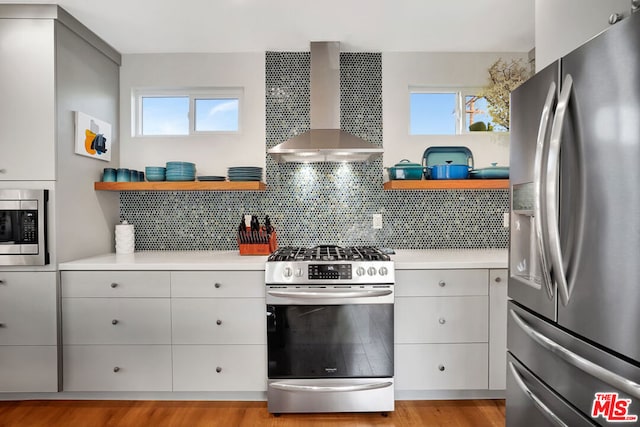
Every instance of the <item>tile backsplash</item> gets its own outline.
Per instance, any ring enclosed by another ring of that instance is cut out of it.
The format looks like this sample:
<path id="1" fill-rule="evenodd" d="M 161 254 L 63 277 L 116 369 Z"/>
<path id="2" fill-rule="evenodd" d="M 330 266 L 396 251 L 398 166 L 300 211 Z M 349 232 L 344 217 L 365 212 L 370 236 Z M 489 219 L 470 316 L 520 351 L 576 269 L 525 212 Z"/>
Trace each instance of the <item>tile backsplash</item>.
<path id="1" fill-rule="evenodd" d="M 503 226 L 503 214 L 509 210 L 508 190 L 383 191 L 383 168 L 380 160 L 368 164 L 277 164 L 267 155 L 265 175 L 268 190 L 257 192 L 120 192 L 120 216 L 136 226 L 136 250 L 237 250 L 235 234 L 243 214 L 257 214 L 262 222 L 268 214 L 278 233 L 279 246 L 329 244 L 349 245 L 370 244 L 398 249 L 425 248 L 506 248 L 508 244 L 508 229 Z M 266 150 L 309 128 L 310 56 L 309 52 L 266 52 Z M 382 145 L 382 62 L 380 53 L 341 53 L 341 128 L 378 145 Z M 372 229 L 372 214 L 383 214 L 383 229 Z"/>

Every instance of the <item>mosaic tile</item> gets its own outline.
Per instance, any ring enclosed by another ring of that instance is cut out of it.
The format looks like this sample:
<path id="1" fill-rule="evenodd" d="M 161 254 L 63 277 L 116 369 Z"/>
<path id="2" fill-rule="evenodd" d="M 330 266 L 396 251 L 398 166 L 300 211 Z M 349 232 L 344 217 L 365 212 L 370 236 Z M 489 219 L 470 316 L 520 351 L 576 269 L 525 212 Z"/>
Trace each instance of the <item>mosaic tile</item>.
<path id="1" fill-rule="evenodd" d="M 267 154 L 266 163 L 267 190 L 262 192 L 120 192 L 120 216 L 136 226 L 136 250 L 237 250 L 235 234 L 243 214 L 256 214 L 262 222 L 268 214 L 277 230 L 279 245 L 310 246 L 320 244 L 356 245 L 369 244 L 400 249 L 489 248 L 506 248 L 508 244 L 508 229 L 503 227 L 503 213 L 508 211 L 509 195 L 507 190 L 382 191 L 383 169 L 381 159 L 368 164 L 276 164 Z M 265 86 L 266 146 L 270 148 L 310 128 L 310 52 L 267 52 L 265 56 L 266 78 Z M 374 144 L 382 146 L 382 62 L 380 53 L 341 53 L 341 128 L 357 135 Z M 383 214 L 383 228 L 379 230 L 371 228 L 373 213 Z"/>

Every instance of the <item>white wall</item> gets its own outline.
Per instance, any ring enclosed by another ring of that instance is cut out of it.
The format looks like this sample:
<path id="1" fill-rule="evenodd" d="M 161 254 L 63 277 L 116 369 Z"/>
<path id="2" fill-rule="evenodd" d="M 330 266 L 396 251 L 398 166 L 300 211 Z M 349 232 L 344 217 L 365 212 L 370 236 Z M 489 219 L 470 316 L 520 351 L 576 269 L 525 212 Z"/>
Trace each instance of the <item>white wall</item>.
<path id="1" fill-rule="evenodd" d="M 527 63 L 527 53 L 383 53 L 383 134 L 385 151 L 383 160 L 384 166 L 391 166 L 405 158 L 420 164 L 424 151 L 430 146 L 468 146 L 473 153 L 476 167 L 488 167 L 495 161 L 500 165 L 508 165 L 509 159 L 508 134 L 495 132 L 477 132 L 460 135 L 409 135 L 409 86 L 444 87 L 482 87 L 488 84 L 488 69 L 497 59 L 501 58 L 506 61 L 521 58 Z"/>
<path id="2" fill-rule="evenodd" d="M 536 71 L 540 70 L 555 60 L 568 53 L 602 31 L 609 27 L 608 18 L 612 13 L 622 13 L 627 17 L 630 12 L 630 0 L 535 0 L 535 37 L 536 59 Z"/>
<path id="3" fill-rule="evenodd" d="M 124 55 L 120 75 L 120 107 L 121 129 L 120 166 L 144 171 L 144 166 L 163 166 L 168 161 L 188 161 L 196 163 L 197 175 L 227 175 L 227 168 L 231 166 L 265 166 L 266 137 L 265 128 L 265 53 L 229 53 L 225 54 L 146 54 Z M 186 88 L 190 87 L 244 87 L 244 99 L 242 114 L 241 133 L 233 135 L 209 135 L 186 137 L 132 137 L 132 90 L 138 88 Z"/>

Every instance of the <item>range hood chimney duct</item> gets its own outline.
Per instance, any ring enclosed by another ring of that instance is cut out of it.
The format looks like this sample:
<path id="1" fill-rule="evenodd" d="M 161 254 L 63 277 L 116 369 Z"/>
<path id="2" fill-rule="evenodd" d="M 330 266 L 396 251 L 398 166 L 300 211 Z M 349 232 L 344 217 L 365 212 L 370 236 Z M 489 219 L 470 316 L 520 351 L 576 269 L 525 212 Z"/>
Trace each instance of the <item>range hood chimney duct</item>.
<path id="1" fill-rule="evenodd" d="M 310 107 L 311 125 L 311 130 L 299 135 L 272 148 L 268 152 L 277 163 L 290 162 L 304 163 L 317 162 L 369 162 L 381 156 L 384 149 L 340 129 L 340 42 L 311 42 L 311 103 Z"/>

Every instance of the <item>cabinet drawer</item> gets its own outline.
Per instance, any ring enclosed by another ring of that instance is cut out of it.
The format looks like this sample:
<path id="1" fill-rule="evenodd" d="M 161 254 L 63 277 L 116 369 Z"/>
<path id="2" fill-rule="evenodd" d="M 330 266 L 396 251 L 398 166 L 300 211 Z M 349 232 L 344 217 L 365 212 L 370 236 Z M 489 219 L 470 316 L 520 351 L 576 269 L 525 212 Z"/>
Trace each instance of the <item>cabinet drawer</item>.
<path id="1" fill-rule="evenodd" d="M 245 298 L 239 299 L 225 298 L 221 299 L 209 298 L 201 299 L 175 298 L 171 300 L 172 320 L 172 335 L 174 344 L 266 344 L 266 304 L 264 298 Z"/>
<path id="2" fill-rule="evenodd" d="M 395 369 L 396 390 L 483 390 L 488 388 L 488 349 L 487 344 L 400 344 L 396 346 Z"/>
<path id="3" fill-rule="evenodd" d="M 62 279 L 62 297 L 170 297 L 170 272 L 136 271 L 63 271 L 61 275 Z"/>
<path id="4" fill-rule="evenodd" d="M 62 298 L 62 338 L 64 344 L 171 344 L 171 322 L 170 303 L 168 298 Z"/>
<path id="5" fill-rule="evenodd" d="M 194 272 L 183 271 L 179 272 L 171 272 L 171 288 L 172 296 L 177 297 L 265 297 L 265 290 L 264 271 L 200 271 Z"/>
<path id="6" fill-rule="evenodd" d="M 172 387 L 171 370 L 171 346 L 167 345 L 148 346 L 144 345 L 118 346 L 90 345 L 86 346 L 64 346 L 63 369 L 63 391 L 171 391 Z"/>
<path id="7" fill-rule="evenodd" d="M 58 392 L 58 359 L 56 346 L 0 346 L 0 392 Z"/>
<path id="8" fill-rule="evenodd" d="M 56 345 L 57 341 L 56 288 L 56 272 L 0 272 L 0 345 Z"/>
<path id="9" fill-rule="evenodd" d="M 173 347 L 173 379 L 174 391 L 266 391 L 267 368 L 266 345 L 178 345 Z"/>
<path id="10" fill-rule="evenodd" d="M 400 297 L 395 299 L 395 342 L 400 343 L 453 343 L 476 342 L 487 342 L 489 317 L 488 308 L 488 296 L 464 296 L 462 297 Z"/>
<path id="11" fill-rule="evenodd" d="M 488 270 L 484 269 L 468 269 L 464 270 L 400 270 L 396 271 L 396 285 L 395 292 L 396 296 L 445 296 L 468 295 L 487 295 L 489 275 Z"/>

